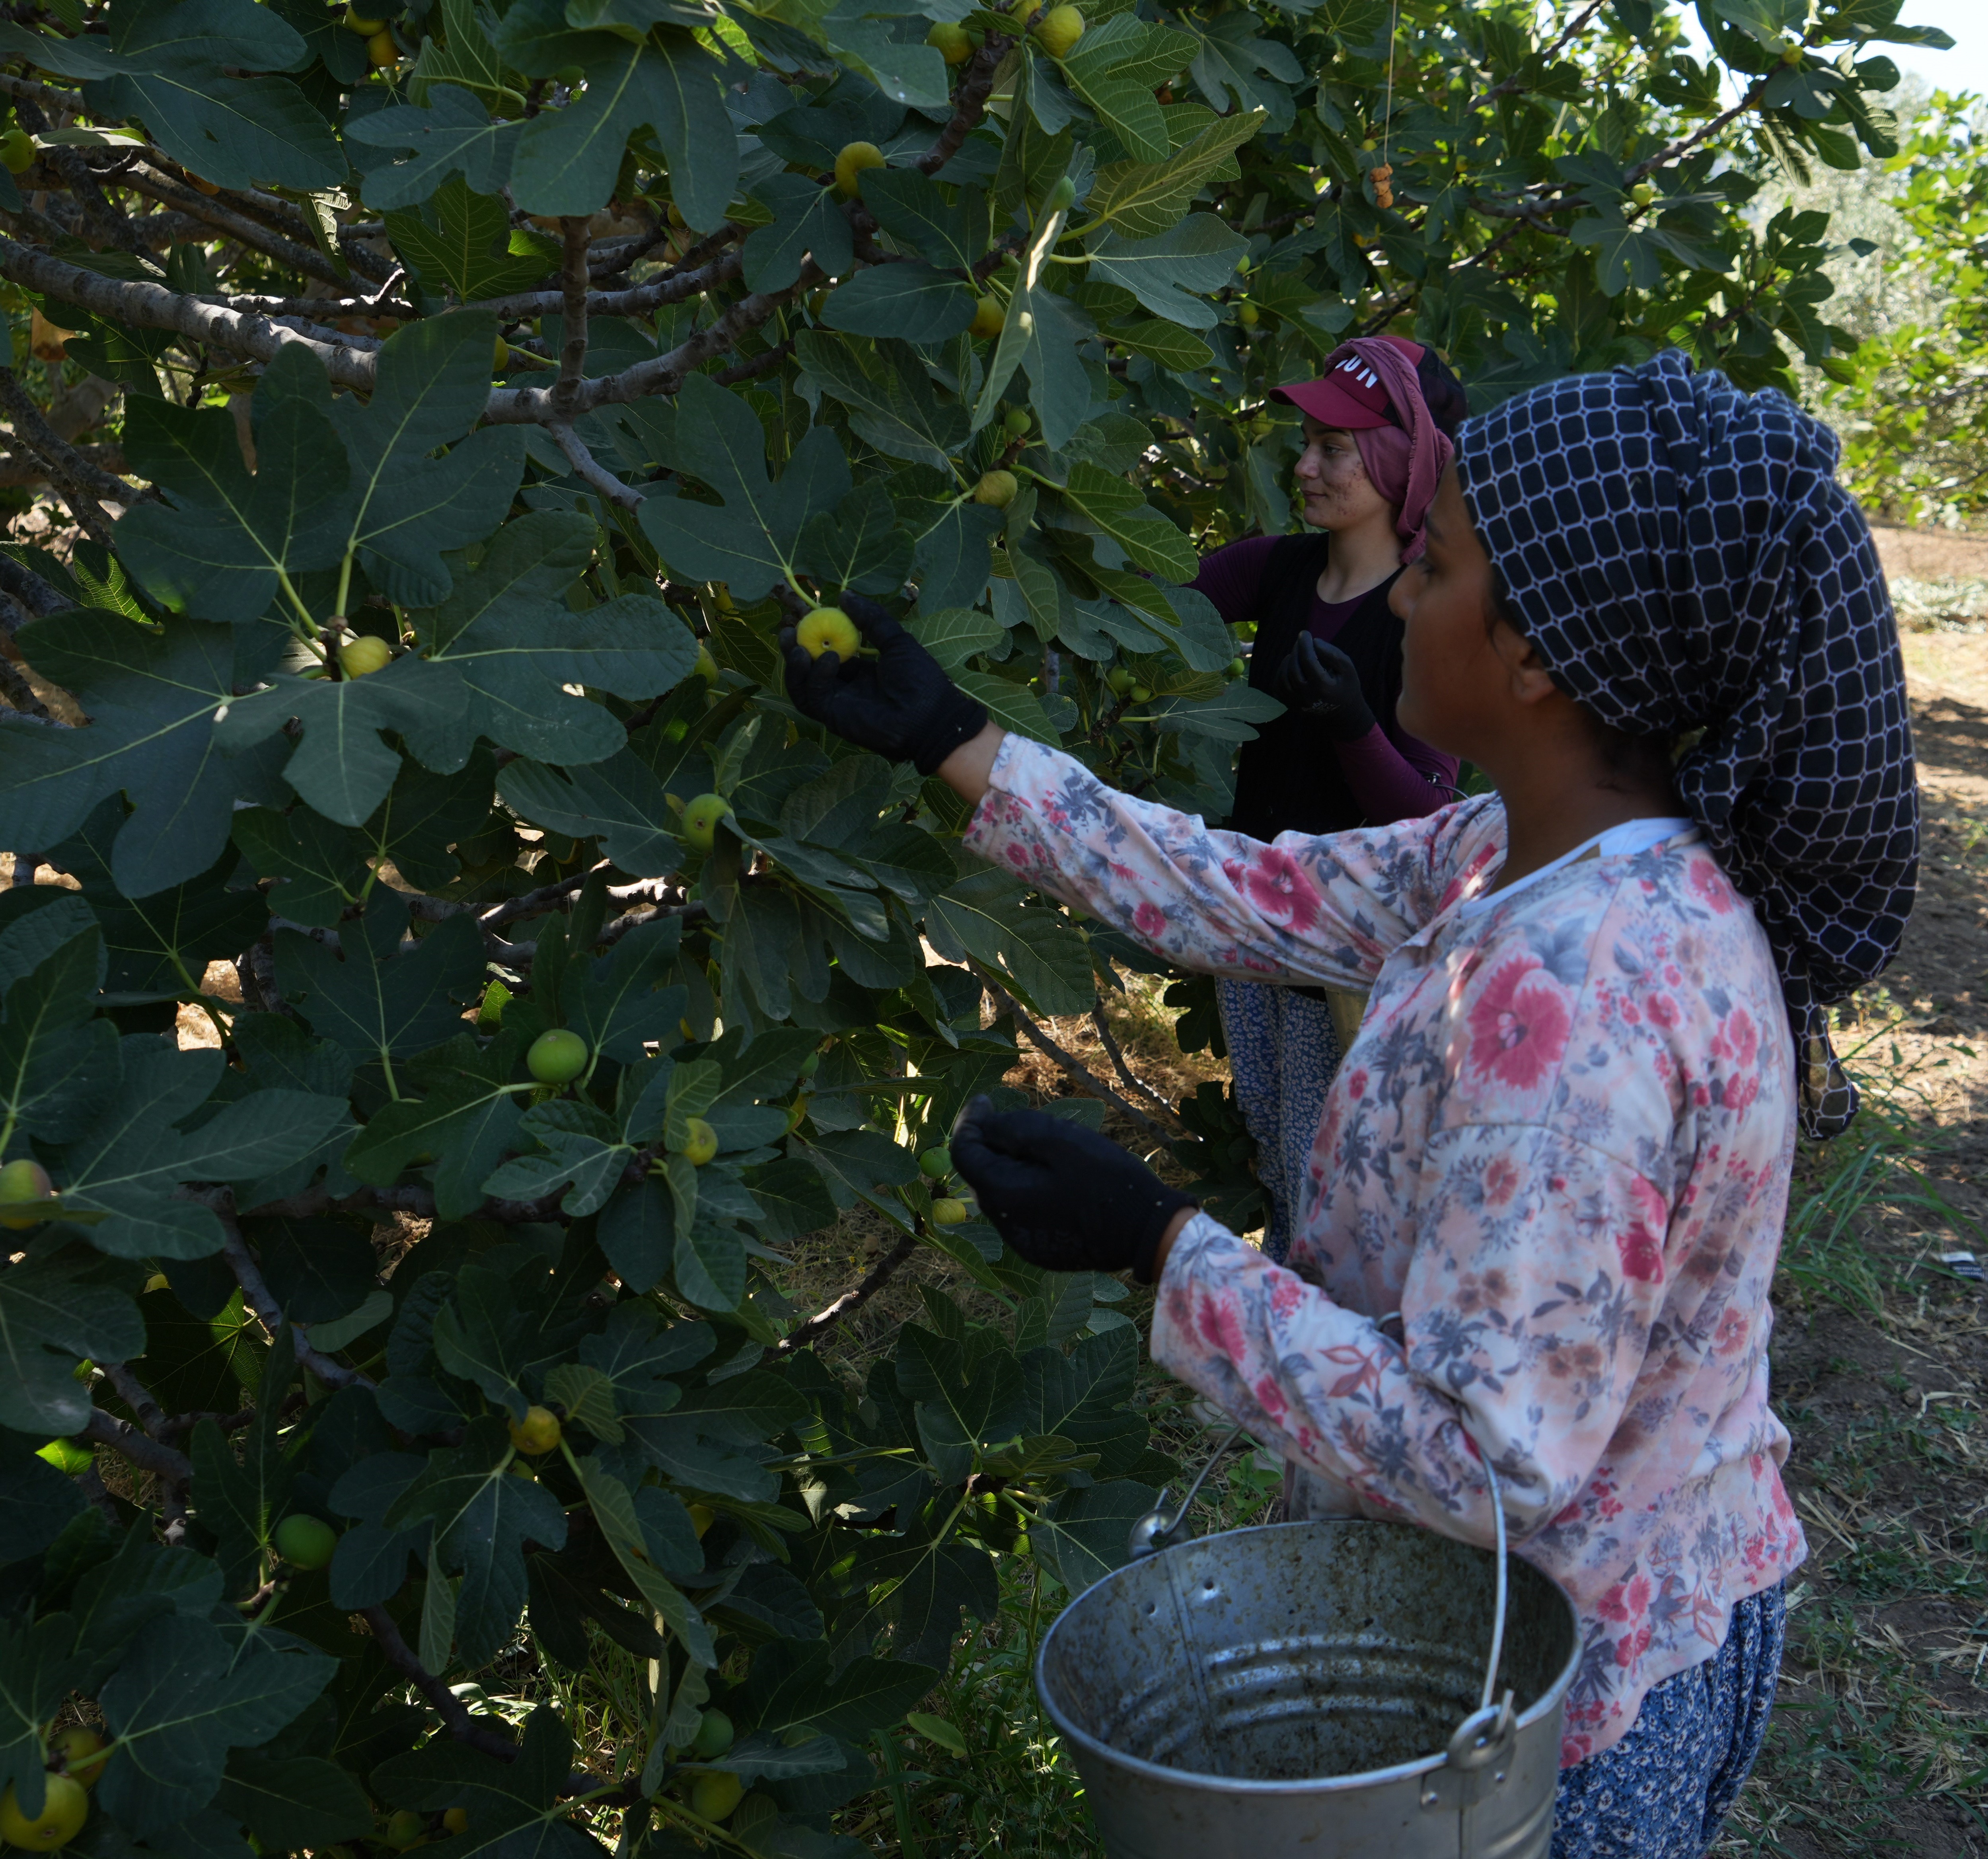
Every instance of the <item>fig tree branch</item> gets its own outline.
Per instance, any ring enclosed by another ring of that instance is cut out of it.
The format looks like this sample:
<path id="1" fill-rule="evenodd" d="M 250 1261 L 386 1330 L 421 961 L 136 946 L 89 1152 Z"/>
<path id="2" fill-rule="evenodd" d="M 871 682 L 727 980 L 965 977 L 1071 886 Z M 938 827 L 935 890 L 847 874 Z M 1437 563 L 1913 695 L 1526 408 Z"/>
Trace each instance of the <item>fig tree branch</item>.
<path id="1" fill-rule="evenodd" d="M 776 1355 L 786 1354 L 812 1346 L 822 1335 L 857 1310 L 887 1284 L 917 1249 L 918 1241 L 916 1232 L 905 1233 L 855 1286 L 802 1323 L 774 1346 Z"/>
<path id="2" fill-rule="evenodd" d="M 286 1320 L 239 1229 L 231 1207 L 215 1206 L 216 1197 L 206 1200 L 220 1221 L 225 1236 L 223 1253 L 243 1290 L 245 1299 L 268 1334 L 273 1339 Z M 297 1361 L 328 1387 L 339 1388 L 353 1385 L 370 1388 L 376 1385 L 370 1378 L 321 1353 L 309 1343 L 303 1326 L 292 1326 Z"/>
<path id="3" fill-rule="evenodd" d="M 178 1451 L 148 1437 L 139 1427 L 93 1407 L 89 1421 L 78 1436 L 107 1447 L 137 1467 L 175 1485 L 184 1484 L 194 1474 L 191 1461 Z"/>
<path id="4" fill-rule="evenodd" d="M 989 994 L 998 1016 L 1010 1017 L 1019 1030 L 1065 1073 L 1080 1089 L 1119 1110 L 1127 1118 L 1159 1141 L 1171 1140 L 1171 1133 L 1144 1112 L 1097 1078 L 1076 1056 L 1066 1050 L 1031 1019 L 999 980 L 979 964 L 969 960 L 966 965 Z"/>

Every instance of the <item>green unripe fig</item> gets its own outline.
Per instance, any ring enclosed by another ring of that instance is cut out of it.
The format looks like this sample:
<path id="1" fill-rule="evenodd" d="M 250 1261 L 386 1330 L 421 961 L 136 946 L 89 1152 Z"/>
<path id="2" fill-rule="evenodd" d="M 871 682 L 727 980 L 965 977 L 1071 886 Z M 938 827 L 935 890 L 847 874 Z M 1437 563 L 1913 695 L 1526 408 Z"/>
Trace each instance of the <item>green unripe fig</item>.
<path id="1" fill-rule="evenodd" d="M 309 1571 L 323 1568 L 332 1560 L 338 1535 L 326 1522 L 306 1513 L 293 1513 L 284 1518 L 278 1525 L 273 1538 L 274 1546 L 282 1559 L 299 1569 Z"/>
<path id="2" fill-rule="evenodd" d="M 688 1512 L 697 1536 L 701 1541 L 715 1520 L 715 1514 L 709 1507 L 701 1503 L 694 1503 L 688 1506 Z"/>
<path id="3" fill-rule="evenodd" d="M 1226 675 L 1232 679 L 1245 676 L 1247 669 L 1246 661 L 1239 657 L 1229 661 L 1226 669 Z"/>
<path id="4" fill-rule="evenodd" d="M 953 1170 L 949 1148 L 942 1146 L 929 1149 L 920 1156 L 918 1163 L 920 1172 L 928 1180 L 937 1181 L 946 1179 Z"/>
<path id="5" fill-rule="evenodd" d="M 569 88 L 576 86 L 584 80 L 585 73 L 583 66 L 577 64 L 570 64 L 558 68 L 553 74 L 554 81 Z"/>
<path id="6" fill-rule="evenodd" d="M 1261 320 L 1260 311 L 1255 304 L 1246 300 L 1238 306 L 1238 320 L 1245 327 L 1254 328 Z"/>
<path id="7" fill-rule="evenodd" d="M 1045 210 L 1051 214 L 1067 209 L 1073 203 L 1076 195 L 1076 183 L 1070 176 L 1067 174 L 1057 182 L 1049 195 Z"/>
<path id="8" fill-rule="evenodd" d="M 1365 151 L 1371 151 L 1376 148 L 1377 144 L 1374 138 L 1371 137 L 1363 139 L 1361 144 L 1361 149 Z"/>
<path id="9" fill-rule="evenodd" d="M 1134 704 L 1143 703 L 1149 700 L 1152 694 L 1149 687 L 1139 684 L 1134 684 L 1131 688 L 1128 696 Z"/>
<path id="10" fill-rule="evenodd" d="M 965 1202 L 956 1198 L 945 1197 L 934 1200 L 931 1207 L 931 1218 L 935 1224 L 944 1227 L 962 1224 L 969 1218 L 969 1211 Z"/>
<path id="11" fill-rule="evenodd" d="M 707 1821 L 718 1823 L 728 1820 L 745 1795 L 743 1785 L 738 1776 L 729 1771 L 714 1771 L 700 1776 L 693 1788 L 690 1803 L 692 1812 Z"/>
<path id="12" fill-rule="evenodd" d="M 702 1167 L 712 1160 L 718 1152 L 718 1139 L 714 1128 L 704 1119 L 694 1117 L 688 1120 L 685 1139 L 681 1153 L 694 1166 Z"/>
<path id="13" fill-rule="evenodd" d="M 1018 493 L 1019 483 L 1013 473 L 1005 469 L 996 469 L 983 474 L 971 494 L 973 503 L 996 509 L 1006 509 Z"/>
<path id="14" fill-rule="evenodd" d="M 999 298 L 989 294 L 981 296 L 977 301 L 974 317 L 969 330 L 969 335 L 975 340 L 986 340 L 999 335 L 1005 326 L 1006 313 L 1005 306 Z"/>
<path id="15" fill-rule="evenodd" d="M 538 1036 L 527 1051 L 526 1063 L 531 1076 L 541 1083 L 561 1086 L 574 1080 L 586 1069 L 590 1055 L 587 1043 L 580 1035 L 566 1028 L 553 1028 Z"/>
<path id="16" fill-rule="evenodd" d="M 972 56 L 974 48 L 971 37 L 963 26 L 955 22 L 943 22 L 932 25 L 927 36 L 926 44 L 940 51 L 945 62 L 949 67 L 963 64 Z"/>
<path id="17" fill-rule="evenodd" d="M 1791 43 L 1782 46 L 1780 53 L 1780 62 L 1790 68 L 1800 66 L 1804 61 L 1804 52 L 1801 45 Z"/>
<path id="18" fill-rule="evenodd" d="M 25 171 L 36 160 L 37 151 L 32 137 L 17 125 L 8 129 L 0 138 L 0 165 L 3 165 L 12 174 L 18 174 Z"/>
<path id="19" fill-rule="evenodd" d="M 108 1756 L 99 1756 L 97 1752 L 105 1749 L 104 1740 L 93 1729 L 77 1725 L 62 1730 L 49 1740 L 50 1764 L 86 1789 L 93 1786 L 108 1764 Z"/>
<path id="20" fill-rule="evenodd" d="M 515 1449 L 534 1458 L 550 1451 L 560 1444 L 563 1430 L 558 1417 L 543 1406 L 531 1406 L 522 1420 L 507 1422 L 508 1430 Z"/>
<path id="21" fill-rule="evenodd" d="M 385 21 L 362 13 L 355 9 L 348 8 L 341 22 L 345 29 L 360 36 L 370 39 L 384 28 Z"/>
<path id="22" fill-rule="evenodd" d="M 1648 207 L 1655 199 L 1655 189 L 1650 184 L 1645 182 L 1635 185 L 1630 191 L 1632 201 L 1639 207 Z"/>
<path id="23" fill-rule="evenodd" d="M 690 1755 L 698 1761 L 708 1762 L 725 1753 L 735 1742 L 735 1728 L 728 1714 L 712 1708 L 704 1712 L 690 1746 Z"/>
<path id="24" fill-rule="evenodd" d="M 833 167 L 837 189 L 846 197 L 854 198 L 860 193 L 861 173 L 867 170 L 886 166 L 885 157 L 875 144 L 863 140 L 846 144 L 838 152 Z"/>
<path id="25" fill-rule="evenodd" d="M 387 1819 L 381 1836 L 385 1844 L 397 1850 L 407 1850 L 422 1840 L 426 1831 L 425 1821 L 421 1815 L 411 1810 L 397 1810 Z"/>
<path id="26" fill-rule="evenodd" d="M 809 1053 L 803 1060 L 799 1070 L 798 1076 L 803 1080 L 813 1078 L 818 1072 L 821 1060 L 821 1054 L 817 1051 Z"/>
<path id="27" fill-rule="evenodd" d="M 719 679 L 720 669 L 706 645 L 700 644 L 698 655 L 693 668 L 694 674 L 708 685 L 715 685 Z"/>
<path id="28" fill-rule="evenodd" d="M 8 1213 L 6 1208 L 53 1198 L 56 1190 L 48 1173 L 39 1163 L 23 1157 L 0 1167 L 0 1227 L 20 1231 L 39 1224 L 51 1215 L 47 1212 Z"/>
<path id="29" fill-rule="evenodd" d="M 367 49 L 370 63 L 377 69 L 383 69 L 396 64 L 399 59 L 398 48 L 390 32 L 383 28 L 367 40 Z"/>
<path id="30" fill-rule="evenodd" d="M 1122 696 L 1129 692 L 1133 687 L 1134 681 L 1134 674 L 1127 668 L 1119 667 L 1113 669 L 1107 674 L 1106 681 L 1110 689 L 1115 693 Z"/>
<path id="31" fill-rule="evenodd" d="M 339 648 L 340 665 L 347 677 L 355 679 L 378 672 L 392 660 L 393 651 L 386 641 L 374 635 L 361 634 L 349 639 Z"/>
<path id="32" fill-rule="evenodd" d="M 1033 424 L 1032 415 L 1025 408 L 1012 408 L 1003 415 L 1003 425 L 1008 433 L 1015 437 L 1026 435 Z"/>
<path id="33" fill-rule="evenodd" d="M 1086 29 L 1084 15 L 1076 5 L 1066 3 L 1052 7 L 1035 32 L 1036 40 L 1051 57 L 1060 59 L 1067 56 Z"/>
<path id="34" fill-rule="evenodd" d="M 500 374 L 506 371 L 509 365 L 510 351 L 506 340 L 500 335 L 495 338 L 492 354 L 492 371 L 494 374 Z"/>
<path id="35" fill-rule="evenodd" d="M 796 639 L 813 659 L 831 650 L 845 661 L 854 656 L 860 645 L 860 635 L 846 611 L 839 607 L 825 606 L 811 610 L 796 626 Z"/>
<path id="36" fill-rule="evenodd" d="M 708 853 L 713 848 L 717 826 L 729 811 L 729 804 L 722 795 L 708 792 L 695 797 L 685 807 L 681 819 L 681 834 L 686 843 L 696 851 Z"/>

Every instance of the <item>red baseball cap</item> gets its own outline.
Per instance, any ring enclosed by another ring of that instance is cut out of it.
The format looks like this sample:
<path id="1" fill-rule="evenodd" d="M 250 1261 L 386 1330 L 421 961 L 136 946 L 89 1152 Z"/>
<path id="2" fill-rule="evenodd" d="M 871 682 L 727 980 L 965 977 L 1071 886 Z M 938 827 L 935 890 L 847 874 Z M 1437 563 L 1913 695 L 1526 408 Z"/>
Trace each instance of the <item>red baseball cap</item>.
<path id="1" fill-rule="evenodd" d="M 1271 398 L 1292 405 L 1328 428 L 1357 431 L 1405 424 L 1391 406 L 1388 393 L 1373 368 L 1356 353 L 1347 351 L 1332 361 L 1324 378 L 1273 389 Z M 1405 338 L 1388 334 L 1379 338 L 1395 346 L 1416 371 L 1424 400 L 1438 428 L 1452 436 L 1466 409 L 1462 385 L 1432 350 Z"/>

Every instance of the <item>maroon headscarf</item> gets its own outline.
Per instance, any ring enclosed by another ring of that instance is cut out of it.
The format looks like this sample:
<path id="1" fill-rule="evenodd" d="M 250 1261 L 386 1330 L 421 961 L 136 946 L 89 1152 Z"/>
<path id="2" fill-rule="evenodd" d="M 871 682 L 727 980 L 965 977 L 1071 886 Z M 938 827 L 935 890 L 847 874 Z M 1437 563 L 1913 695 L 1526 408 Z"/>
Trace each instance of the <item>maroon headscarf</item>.
<path id="1" fill-rule="evenodd" d="M 1330 427 L 1352 431 L 1370 480 L 1397 511 L 1396 526 L 1404 564 L 1417 559 L 1425 550 L 1426 513 L 1444 471 L 1455 455 L 1450 434 L 1465 412 L 1462 389 L 1432 350 L 1403 338 L 1385 336 L 1352 339 L 1332 352 L 1322 379 L 1278 388 L 1273 394 Z"/>

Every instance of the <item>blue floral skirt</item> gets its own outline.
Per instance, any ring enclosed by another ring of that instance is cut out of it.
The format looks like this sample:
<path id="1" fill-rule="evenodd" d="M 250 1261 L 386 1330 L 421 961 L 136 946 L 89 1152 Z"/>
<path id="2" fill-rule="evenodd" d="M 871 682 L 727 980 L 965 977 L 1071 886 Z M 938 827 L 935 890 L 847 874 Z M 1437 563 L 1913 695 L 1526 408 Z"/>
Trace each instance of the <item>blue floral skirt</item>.
<path id="1" fill-rule="evenodd" d="M 1645 1695 L 1634 1725 L 1612 1748 L 1561 1773 L 1550 1859 L 1698 1859 L 1712 1847 L 1763 1746 L 1774 1698 L 1785 1640 L 1785 1584 L 1778 1584 L 1736 1604 L 1726 1641 L 1715 1656 L 1657 1685 Z"/>
<path id="2" fill-rule="evenodd" d="M 1273 1211 L 1263 1244 L 1263 1251 L 1280 1264 L 1286 1258 L 1293 1231 L 1298 1194 L 1322 1117 L 1325 1098 L 1342 1055 L 1327 1003 L 1283 987 L 1219 979 L 1215 988 L 1236 1096 L 1249 1132 L 1259 1145 L 1255 1169 L 1270 1199 Z"/>

